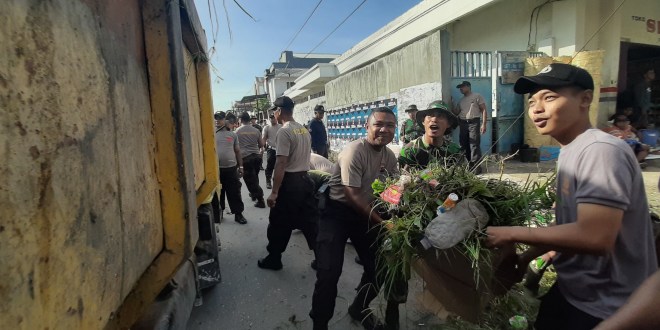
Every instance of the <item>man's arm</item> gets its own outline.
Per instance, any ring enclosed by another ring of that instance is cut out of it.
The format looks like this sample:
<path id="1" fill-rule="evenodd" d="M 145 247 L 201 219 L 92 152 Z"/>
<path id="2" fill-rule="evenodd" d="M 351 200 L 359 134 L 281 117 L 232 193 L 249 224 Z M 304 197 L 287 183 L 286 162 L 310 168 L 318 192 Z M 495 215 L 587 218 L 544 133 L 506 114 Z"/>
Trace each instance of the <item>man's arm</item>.
<path id="1" fill-rule="evenodd" d="M 369 202 L 365 201 L 361 194 L 361 188 L 357 187 L 344 186 L 344 192 L 350 206 L 360 215 L 368 218 L 370 222 L 374 224 L 380 224 L 383 220 L 377 212 L 372 212 Z"/>
<path id="2" fill-rule="evenodd" d="M 289 156 L 277 155 L 276 160 L 273 177 L 273 183 L 271 193 L 267 199 L 267 203 L 269 207 L 274 207 L 283 178 L 285 171 L 287 165 L 289 160 Z"/>
<path id="3" fill-rule="evenodd" d="M 243 175 L 243 163 L 241 155 L 240 150 L 238 143 L 235 143 L 234 146 L 234 151 L 237 162 L 238 168 L 239 177 L 242 177 Z"/>
<path id="4" fill-rule="evenodd" d="M 485 103 L 480 103 L 479 106 L 480 111 L 481 109 L 481 113 L 482 123 L 481 128 L 480 130 L 481 134 L 485 134 L 487 126 L 487 114 L 486 107 Z"/>
<path id="5" fill-rule="evenodd" d="M 571 253 L 581 253 L 601 255 L 612 251 L 622 224 L 623 210 L 607 206 L 597 204 L 579 203 L 577 213 L 577 222 L 541 228 L 491 226 L 487 228 L 487 245 L 494 247 L 498 247 L 517 242 L 526 244 L 543 246 L 548 250 Z"/>
<path id="6" fill-rule="evenodd" d="M 660 313 L 658 313 L 658 306 L 660 306 L 660 271 L 658 271 L 646 280 L 642 284 L 632 295 L 626 304 L 620 308 L 617 312 L 596 327 L 595 330 L 621 330 L 656 329 L 660 329 Z"/>
<path id="7" fill-rule="evenodd" d="M 261 142 L 264 147 L 267 143 L 268 136 L 268 132 L 267 127 L 264 127 L 262 131 Z"/>

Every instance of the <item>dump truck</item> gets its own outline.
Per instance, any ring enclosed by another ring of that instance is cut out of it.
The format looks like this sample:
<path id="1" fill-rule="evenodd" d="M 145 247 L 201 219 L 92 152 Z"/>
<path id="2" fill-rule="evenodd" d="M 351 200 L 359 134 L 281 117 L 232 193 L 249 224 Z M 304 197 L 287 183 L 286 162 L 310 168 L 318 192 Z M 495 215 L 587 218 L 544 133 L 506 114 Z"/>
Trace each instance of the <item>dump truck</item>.
<path id="1" fill-rule="evenodd" d="M 0 2 L 0 107 L 0 158 L 0 320 L 3 329 L 68 329 L 183 328 L 202 289 L 221 281 L 215 225 L 220 212 L 210 203 L 220 185 L 215 148 L 210 74 L 206 38 L 192 0 L 49 0 L 4 0 Z"/>

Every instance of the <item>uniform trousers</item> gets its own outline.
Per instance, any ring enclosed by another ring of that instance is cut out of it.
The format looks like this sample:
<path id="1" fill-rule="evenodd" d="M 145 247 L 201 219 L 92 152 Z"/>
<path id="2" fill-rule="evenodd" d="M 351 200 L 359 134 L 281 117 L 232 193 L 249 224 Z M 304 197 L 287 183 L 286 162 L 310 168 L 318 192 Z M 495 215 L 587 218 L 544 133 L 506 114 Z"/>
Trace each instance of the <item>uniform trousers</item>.
<path id="1" fill-rule="evenodd" d="M 328 199 L 326 206 L 319 222 L 319 230 L 316 249 L 317 265 L 317 278 L 312 300 L 312 308 L 310 315 L 313 319 L 315 324 L 326 324 L 333 317 L 337 292 L 337 285 L 342 271 L 346 241 L 350 238 L 364 268 L 360 283 L 357 289 L 361 307 L 366 308 L 379 292 L 379 285 L 376 279 L 376 253 L 378 249 L 378 231 L 377 227 L 370 228 L 368 221 L 364 216 L 360 216 L 351 207 L 344 203 Z"/>
<path id="2" fill-rule="evenodd" d="M 285 251 L 291 236 L 292 230 L 297 229 L 302 231 L 311 250 L 315 250 L 315 245 L 318 227 L 319 214 L 318 207 L 318 201 L 315 197 L 314 192 L 314 184 L 308 175 L 306 171 L 302 172 L 285 172 L 275 205 L 270 210 L 267 232 L 268 243 L 267 248 L 268 252 L 273 255 L 279 256 Z"/>
<path id="3" fill-rule="evenodd" d="M 569 330 L 583 330 L 592 329 L 598 325 L 603 320 L 589 314 L 575 307 L 567 301 L 559 289 L 556 282 L 542 298 L 534 328 L 538 330 L 564 329 Z"/>
<path id="4" fill-rule="evenodd" d="M 275 149 L 269 148 L 266 153 L 267 159 L 267 165 L 265 171 L 265 176 L 267 180 L 271 179 L 274 169 L 276 161 L 276 151 Z"/>
<path id="5" fill-rule="evenodd" d="M 258 174 L 260 170 L 262 162 L 262 158 L 260 154 L 251 154 L 243 158 L 243 162 L 244 170 L 243 179 L 250 193 L 253 198 L 262 199 L 264 195 L 263 191 L 259 184 Z"/>
<path id="6" fill-rule="evenodd" d="M 461 147 L 465 153 L 466 158 L 471 165 L 473 165 L 480 161 L 482 155 L 480 147 L 480 140 L 481 134 L 480 132 L 481 118 L 472 118 L 474 119 L 467 120 L 459 119 L 460 132 L 459 139 Z"/>
<path id="7" fill-rule="evenodd" d="M 225 195 L 227 198 L 231 212 L 238 215 L 244 211 L 244 205 L 241 196 L 241 186 L 237 171 L 237 166 L 232 167 L 224 168 L 220 168 L 220 181 L 222 186 L 220 202 L 220 206 L 224 211 L 225 207 Z"/>
<path id="8" fill-rule="evenodd" d="M 328 145 L 326 144 L 322 144 L 324 145 L 319 145 L 312 148 L 314 152 L 315 153 L 327 159 L 328 157 Z"/>

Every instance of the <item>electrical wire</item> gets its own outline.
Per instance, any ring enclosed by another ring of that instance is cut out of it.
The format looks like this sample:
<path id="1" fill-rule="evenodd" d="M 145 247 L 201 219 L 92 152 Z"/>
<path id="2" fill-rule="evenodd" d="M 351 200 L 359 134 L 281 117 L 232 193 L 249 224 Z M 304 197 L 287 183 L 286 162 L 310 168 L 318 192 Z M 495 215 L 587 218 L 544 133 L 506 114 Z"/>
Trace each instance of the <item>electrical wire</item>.
<path id="1" fill-rule="evenodd" d="M 578 54 L 584 50 L 584 49 L 588 44 L 602 29 L 610 20 L 614 15 L 623 5 L 627 0 L 623 0 L 614 10 L 608 17 L 601 25 L 592 35 L 585 43 L 580 49 L 580 50 L 576 52 L 569 63 L 573 63 L 572 62 Z"/>
<path id="2" fill-rule="evenodd" d="M 367 0 L 364 0 L 343 20 L 323 39 L 311 50 L 306 54 L 305 58 L 317 48 L 324 42 L 350 18 Z"/>
<path id="3" fill-rule="evenodd" d="M 303 24 L 299 29 L 294 35 L 291 39 L 287 45 L 284 49 L 285 50 L 289 49 L 289 48 L 296 38 L 306 25 L 313 15 L 323 1 L 324 0 L 319 0 L 319 1 L 316 5 L 312 11 L 308 16 Z"/>

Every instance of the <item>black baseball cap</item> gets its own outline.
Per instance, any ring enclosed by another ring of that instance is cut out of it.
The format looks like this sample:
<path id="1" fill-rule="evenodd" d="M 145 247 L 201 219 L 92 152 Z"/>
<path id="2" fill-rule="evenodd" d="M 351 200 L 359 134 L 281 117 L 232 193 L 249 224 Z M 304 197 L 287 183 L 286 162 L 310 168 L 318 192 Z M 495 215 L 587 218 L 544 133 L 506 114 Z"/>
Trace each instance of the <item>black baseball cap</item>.
<path id="1" fill-rule="evenodd" d="M 277 107 L 281 107 L 287 109 L 293 109 L 294 105 L 294 103 L 291 98 L 290 98 L 286 96 L 281 96 L 276 99 L 273 103 L 273 105 L 270 110 L 274 110 Z"/>
<path id="2" fill-rule="evenodd" d="M 456 88 L 460 88 L 464 86 L 471 87 L 471 83 L 468 81 L 463 81 L 462 83 L 456 86 Z"/>
<path id="3" fill-rule="evenodd" d="M 225 119 L 226 115 L 227 114 L 223 111 L 218 111 L 214 113 L 214 119 L 217 120 L 221 120 Z"/>
<path id="4" fill-rule="evenodd" d="M 325 112 L 324 106 L 322 105 L 316 105 L 314 109 L 314 112 Z"/>
<path id="5" fill-rule="evenodd" d="M 514 91 L 519 94 L 526 94 L 543 87 L 550 88 L 566 87 L 571 86 L 576 86 L 586 90 L 594 90 L 594 84 L 592 76 L 585 70 L 574 65 L 559 63 L 552 63 L 544 68 L 536 76 L 524 76 L 519 78 L 514 85 Z"/>
<path id="6" fill-rule="evenodd" d="M 243 121 L 250 121 L 250 116 L 248 112 L 242 112 L 239 117 L 240 120 Z"/>

